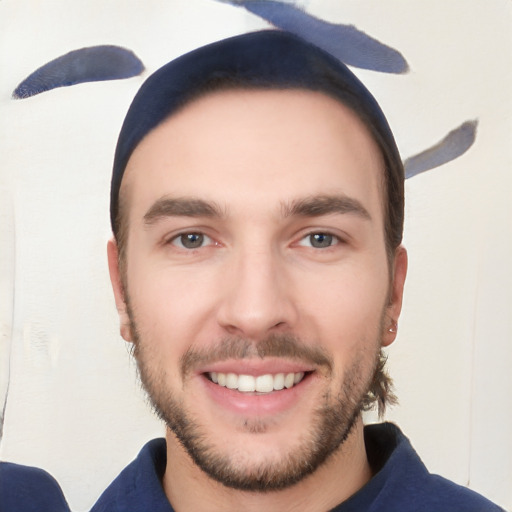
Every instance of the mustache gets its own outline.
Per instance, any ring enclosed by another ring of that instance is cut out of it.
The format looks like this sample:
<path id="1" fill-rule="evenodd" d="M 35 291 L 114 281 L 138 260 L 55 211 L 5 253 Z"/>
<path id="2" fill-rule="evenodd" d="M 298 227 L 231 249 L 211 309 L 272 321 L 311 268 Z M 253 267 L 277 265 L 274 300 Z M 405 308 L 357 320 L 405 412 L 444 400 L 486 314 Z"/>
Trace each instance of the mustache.
<path id="1" fill-rule="evenodd" d="M 224 338 L 215 346 L 202 348 L 190 347 L 180 359 L 180 370 L 183 378 L 199 367 L 229 359 L 241 359 L 275 357 L 281 357 L 308 363 L 321 368 L 328 374 L 332 374 L 334 364 L 331 356 L 319 345 L 308 345 L 299 338 L 291 334 L 273 334 L 259 341 L 251 340 L 239 337 Z"/>

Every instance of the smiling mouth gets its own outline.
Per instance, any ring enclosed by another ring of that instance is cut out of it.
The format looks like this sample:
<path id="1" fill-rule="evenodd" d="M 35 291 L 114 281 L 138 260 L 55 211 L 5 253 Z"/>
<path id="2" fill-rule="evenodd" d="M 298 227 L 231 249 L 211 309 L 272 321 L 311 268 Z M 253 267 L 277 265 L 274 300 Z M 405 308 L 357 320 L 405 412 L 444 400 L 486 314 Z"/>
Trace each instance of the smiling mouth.
<path id="1" fill-rule="evenodd" d="M 270 393 L 274 391 L 279 391 L 285 389 L 289 389 L 300 383 L 308 372 L 266 374 L 258 376 L 231 373 L 209 372 L 205 374 L 209 380 L 218 385 L 233 390 L 245 393 Z"/>

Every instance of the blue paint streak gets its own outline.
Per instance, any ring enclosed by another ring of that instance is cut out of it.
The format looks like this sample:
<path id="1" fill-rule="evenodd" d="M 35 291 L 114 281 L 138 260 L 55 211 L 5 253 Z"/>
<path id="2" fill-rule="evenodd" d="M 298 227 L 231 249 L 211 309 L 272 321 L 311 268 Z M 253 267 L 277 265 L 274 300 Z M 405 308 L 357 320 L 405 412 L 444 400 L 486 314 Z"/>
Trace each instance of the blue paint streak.
<path id="1" fill-rule="evenodd" d="M 467 121 L 457 128 L 448 133 L 442 140 L 430 148 L 418 154 L 407 159 L 404 163 L 406 179 L 447 163 L 459 157 L 467 151 L 473 144 L 476 138 L 476 134 L 478 122 L 476 119 L 472 121 Z"/>
<path id="2" fill-rule="evenodd" d="M 36 70 L 20 83 L 13 93 L 15 99 L 27 98 L 55 88 L 74 85 L 86 82 L 123 79 L 139 75 L 144 69 L 142 62 L 133 52 L 117 46 L 101 45 L 72 51 L 49 62 Z"/>
<path id="3" fill-rule="evenodd" d="M 405 59 L 399 51 L 383 44 L 351 25 L 333 24 L 312 16 L 295 6 L 277 1 L 271 0 L 219 0 L 227 3 L 242 7 L 266 20 L 276 27 L 293 33 L 309 41 L 328 52 L 346 64 L 359 68 L 388 73 L 400 74 L 408 72 L 409 68 Z"/>

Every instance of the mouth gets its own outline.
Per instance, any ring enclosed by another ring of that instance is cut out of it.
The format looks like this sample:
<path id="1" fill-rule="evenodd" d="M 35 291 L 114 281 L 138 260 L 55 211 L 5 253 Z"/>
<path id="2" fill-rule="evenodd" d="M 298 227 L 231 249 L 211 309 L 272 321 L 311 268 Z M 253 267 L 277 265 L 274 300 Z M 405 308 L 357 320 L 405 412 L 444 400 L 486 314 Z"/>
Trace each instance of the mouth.
<path id="1" fill-rule="evenodd" d="M 292 388 L 301 382 L 309 372 L 298 372 L 267 374 L 256 376 L 245 374 L 241 374 L 217 372 L 207 372 L 205 375 L 210 381 L 219 386 L 243 393 L 249 393 L 268 394 L 273 392 Z"/>
<path id="2" fill-rule="evenodd" d="M 217 406 L 221 406 L 223 411 L 234 414 L 231 418 L 266 418 L 300 409 L 304 403 L 310 403 L 317 387 L 318 380 L 316 368 L 309 364 L 276 358 L 263 361 L 257 360 L 226 360 L 221 362 L 213 363 L 211 367 L 202 369 L 198 374 L 205 386 L 207 404 L 211 398 L 215 406 L 214 411 L 217 416 L 220 412 Z"/>

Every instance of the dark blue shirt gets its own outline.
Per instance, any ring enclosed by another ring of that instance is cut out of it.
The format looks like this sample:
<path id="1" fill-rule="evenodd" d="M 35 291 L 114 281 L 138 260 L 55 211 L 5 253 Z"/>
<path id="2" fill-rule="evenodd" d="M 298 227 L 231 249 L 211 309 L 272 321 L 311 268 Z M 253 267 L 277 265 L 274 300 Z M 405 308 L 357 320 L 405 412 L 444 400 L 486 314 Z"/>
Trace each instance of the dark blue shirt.
<path id="1" fill-rule="evenodd" d="M 0 462 L 0 512 L 71 512 L 60 487 L 53 477 L 41 469 L 12 463 Z"/>
<path id="2" fill-rule="evenodd" d="M 333 512 L 468 512 L 504 512 L 500 508 L 478 494 L 464 487 L 455 484 L 441 477 L 429 473 L 408 440 L 396 426 L 390 423 L 365 426 L 365 442 L 368 459 L 375 475 L 366 485 L 350 498 L 333 509 Z M 127 466 L 101 496 L 91 512 L 174 512 L 163 490 L 161 483 L 166 468 L 166 445 L 164 439 L 155 439 L 145 445 L 135 460 Z"/>

